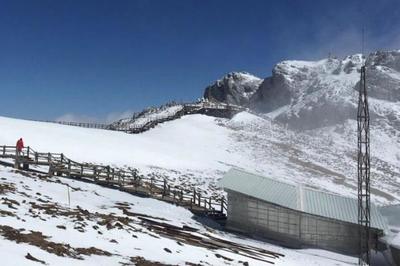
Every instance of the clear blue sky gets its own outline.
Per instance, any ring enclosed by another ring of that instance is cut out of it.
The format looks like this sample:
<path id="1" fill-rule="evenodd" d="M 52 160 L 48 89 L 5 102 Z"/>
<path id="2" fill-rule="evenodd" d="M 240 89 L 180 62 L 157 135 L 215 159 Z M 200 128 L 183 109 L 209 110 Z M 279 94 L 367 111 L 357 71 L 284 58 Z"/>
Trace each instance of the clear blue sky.
<path id="1" fill-rule="evenodd" d="M 150 105 L 158 105 L 171 100 L 193 100 L 201 96 L 205 87 L 213 81 L 230 71 L 247 71 L 261 77 L 269 76 L 274 64 L 283 59 L 315 59 L 325 57 L 330 53 L 340 56 L 361 51 L 361 26 L 364 22 L 366 29 L 367 50 L 400 48 L 400 0 L 358 1 L 307 1 L 279 0 L 275 1 L 171 0 L 116 0 L 112 1 L 66 0 L 60 1 L 48 0 L 0 1 L 0 84 L 1 88 L 0 115 L 25 118 L 53 119 L 66 114 L 72 114 L 83 119 L 103 120 L 110 115 L 116 117 L 127 110 L 136 111 Z"/>

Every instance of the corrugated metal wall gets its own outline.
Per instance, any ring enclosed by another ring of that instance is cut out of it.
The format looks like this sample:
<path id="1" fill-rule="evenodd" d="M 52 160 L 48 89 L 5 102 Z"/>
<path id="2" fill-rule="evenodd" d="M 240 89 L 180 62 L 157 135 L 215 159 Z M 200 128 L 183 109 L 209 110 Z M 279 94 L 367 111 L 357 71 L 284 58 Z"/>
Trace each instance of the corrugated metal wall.
<path id="1" fill-rule="evenodd" d="M 239 193 L 228 190 L 228 214 L 227 227 L 248 233 L 256 236 L 263 237 L 279 241 L 281 244 L 296 248 L 305 247 L 318 247 L 348 254 L 358 254 L 358 226 L 354 224 L 339 221 L 323 217 L 316 216 L 282 207 Z"/>

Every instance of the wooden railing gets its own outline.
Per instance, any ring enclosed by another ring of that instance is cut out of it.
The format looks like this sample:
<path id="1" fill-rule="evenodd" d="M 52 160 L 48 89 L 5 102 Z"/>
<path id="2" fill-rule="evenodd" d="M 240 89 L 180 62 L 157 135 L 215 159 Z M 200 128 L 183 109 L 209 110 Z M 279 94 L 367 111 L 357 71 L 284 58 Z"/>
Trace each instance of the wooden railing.
<path id="1" fill-rule="evenodd" d="M 102 185 L 114 188 L 131 193 L 154 198 L 173 203 L 188 208 L 194 213 L 207 215 L 216 218 L 224 218 L 227 210 L 227 203 L 224 197 L 211 197 L 203 196 L 199 191 L 180 188 L 172 185 L 164 178 L 147 177 L 140 175 L 137 169 L 123 169 L 102 165 L 87 163 L 81 163 L 70 159 L 62 153 L 50 153 L 38 152 L 28 146 L 18 153 L 15 146 L 8 146 L 4 145 L 0 147 L 0 158 L 12 158 L 15 162 L 15 166 L 19 168 L 29 169 L 29 165 L 42 165 L 49 166 L 49 175 L 56 175 L 93 182 Z"/>
<path id="2" fill-rule="evenodd" d="M 213 111 L 218 111 L 219 116 L 223 116 L 230 117 L 236 113 L 244 110 L 244 108 L 236 105 L 219 104 L 208 102 L 203 102 L 199 103 L 191 103 L 183 104 L 181 109 L 174 113 L 170 115 L 156 115 L 151 118 L 145 119 L 145 122 L 140 123 L 135 123 L 135 119 L 144 119 L 140 116 L 130 121 L 124 122 L 120 125 L 116 124 L 111 124 L 108 129 L 134 134 L 140 133 L 148 130 L 154 127 L 158 124 L 177 119 L 185 115 L 194 114 L 212 114 L 212 110 Z M 216 117 L 218 114 L 213 113 Z"/>
<path id="3" fill-rule="evenodd" d="M 59 124 L 73 126 L 89 128 L 102 129 L 109 129 L 109 125 L 108 124 L 94 123 L 73 122 L 64 121 L 46 121 L 44 122 L 49 122 Z"/>
<path id="4" fill-rule="evenodd" d="M 35 120 L 31 120 L 34 121 L 52 123 L 64 125 L 81 127 L 88 128 L 102 129 L 109 130 L 120 131 L 131 134 L 136 134 L 141 133 L 150 129 L 154 127 L 158 124 L 177 119 L 185 115 L 192 114 L 207 114 L 211 115 L 214 113 L 211 111 L 218 111 L 219 116 L 224 116 L 228 117 L 238 112 L 245 110 L 244 108 L 239 106 L 220 103 L 206 102 L 198 102 L 196 103 L 188 103 L 180 104 L 182 107 L 182 109 L 170 115 L 155 115 L 151 118 L 143 118 L 143 116 L 139 116 L 133 119 L 133 121 L 129 121 L 120 125 L 116 123 L 109 124 L 93 123 L 71 122 L 67 121 Z M 135 119 L 141 119 L 145 121 L 137 124 L 133 123 Z M 147 113 L 143 113 L 144 116 Z M 167 106 L 172 107 L 173 105 Z"/>

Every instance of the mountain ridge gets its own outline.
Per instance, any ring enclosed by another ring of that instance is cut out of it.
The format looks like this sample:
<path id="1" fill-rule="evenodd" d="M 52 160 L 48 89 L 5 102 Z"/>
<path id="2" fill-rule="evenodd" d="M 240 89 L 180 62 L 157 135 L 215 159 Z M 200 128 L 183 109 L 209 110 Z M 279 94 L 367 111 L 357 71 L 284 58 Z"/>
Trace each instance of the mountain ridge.
<path id="1" fill-rule="evenodd" d="M 252 88 L 253 92 L 247 102 L 237 104 L 248 107 L 253 111 L 260 113 L 270 113 L 275 120 L 282 122 L 296 129 L 310 129 L 342 123 L 347 119 L 355 119 L 358 95 L 357 88 L 360 77 L 360 68 L 365 59 L 367 82 L 371 104 L 371 119 L 386 117 L 390 115 L 397 125 L 400 122 L 392 111 L 392 105 L 400 100 L 400 49 L 392 51 L 379 51 L 371 53 L 364 59 L 360 53 L 344 57 L 343 59 L 331 58 L 322 59 L 317 61 L 286 60 L 276 64 L 272 71 L 272 75 L 264 79 L 258 86 Z M 228 96 L 235 98 L 236 90 L 232 89 L 236 85 L 225 86 L 220 80 L 229 79 L 228 74 L 213 85 L 214 94 L 224 94 L 218 98 L 205 92 L 205 98 L 211 101 L 217 101 L 231 103 Z M 206 88 L 206 92 L 210 90 L 210 86 Z M 381 100 L 385 101 L 383 107 L 382 104 Z"/>

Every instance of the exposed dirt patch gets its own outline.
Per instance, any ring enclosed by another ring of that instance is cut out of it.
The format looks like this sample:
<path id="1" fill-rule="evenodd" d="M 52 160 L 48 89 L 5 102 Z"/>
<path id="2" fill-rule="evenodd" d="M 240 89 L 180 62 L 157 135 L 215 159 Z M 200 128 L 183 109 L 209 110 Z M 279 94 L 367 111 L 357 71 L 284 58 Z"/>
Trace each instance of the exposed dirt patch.
<path id="1" fill-rule="evenodd" d="M 13 184 L 9 183 L 0 183 L 0 194 L 5 194 L 9 192 L 15 191 L 15 186 Z"/>
<path id="2" fill-rule="evenodd" d="M 12 217 L 16 216 L 15 214 L 9 211 L 1 210 L 0 211 L 0 217 L 5 217 L 9 216 L 7 217 Z"/>
<path id="3" fill-rule="evenodd" d="M 37 247 L 47 252 L 63 257 L 69 257 L 77 259 L 83 259 L 82 255 L 94 255 L 111 256 L 112 254 L 106 251 L 101 250 L 94 247 L 86 248 L 74 248 L 67 244 L 51 242 L 49 237 L 44 235 L 40 232 L 32 231 L 28 233 L 22 233 L 26 230 L 22 229 L 17 229 L 7 226 L 0 225 L 0 234 L 5 238 L 11 241 L 15 241 L 17 243 L 26 243 Z"/>
<path id="4" fill-rule="evenodd" d="M 89 247 L 91 248 L 75 248 L 79 255 L 85 255 L 89 256 L 92 255 L 107 256 L 111 256 L 112 254 L 108 252 L 94 247 Z"/>
<path id="5" fill-rule="evenodd" d="M 214 255 L 218 258 L 221 258 L 225 260 L 230 262 L 234 260 L 232 259 L 227 257 L 219 254 L 217 253 Z"/>
<path id="6" fill-rule="evenodd" d="M 11 199 L 10 199 L 6 197 L 2 197 L 1 200 L 2 200 L 1 204 L 7 205 L 9 208 L 13 209 L 17 209 L 17 207 L 15 207 L 20 205 L 18 201 Z"/>
<path id="7" fill-rule="evenodd" d="M 168 221 L 167 219 L 160 217 L 156 217 L 149 215 L 137 213 L 128 211 L 129 207 L 117 206 L 115 207 L 123 211 L 123 214 L 128 216 L 135 217 L 143 217 L 153 219 L 164 221 Z"/>
<path id="8" fill-rule="evenodd" d="M 124 264 L 127 265 L 146 266 L 174 266 L 170 264 L 166 264 L 159 262 L 146 260 L 145 258 L 141 257 L 131 257 L 130 261 L 134 264 Z"/>

